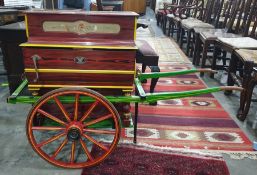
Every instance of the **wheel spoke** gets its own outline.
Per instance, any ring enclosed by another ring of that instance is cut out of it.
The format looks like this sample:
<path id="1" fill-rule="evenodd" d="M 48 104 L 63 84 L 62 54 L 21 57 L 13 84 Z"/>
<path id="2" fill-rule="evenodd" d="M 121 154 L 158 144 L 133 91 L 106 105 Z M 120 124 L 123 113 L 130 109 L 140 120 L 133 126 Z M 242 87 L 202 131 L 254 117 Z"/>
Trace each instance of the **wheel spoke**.
<path id="1" fill-rule="evenodd" d="M 41 147 L 56 140 L 60 138 L 65 135 L 65 133 L 61 133 L 49 139 L 38 144 L 37 143 L 37 147 Z"/>
<path id="2" fill-rule="evenodd" d="M 99 101 L 95 101 L 90 107 L 88 110 L 83 116 L 80 120 L 82 122 L 89 117 L 89 115 L 97 105 L 98 105 Z"/>
<path id="3" fill-rule="evenodd" d="M 75 97 L 75 102 L 74 115 L 74 121 L 77 121 L 78 117 L 78 112 L 79 98 L 79 94 L 76 94 Z"/>
<path id="4" fill-rule="evenodd" d="M 73 163 L 74 161 L 75 153 L 76 143 L 77 142 L 73 141 L 71 147 L 71 153 L 70 162 Z"/>
<path id="5" fill-rule="evenodd" d="M 98 119 L 93 120 L 83 125 L 85 126 L 89 126 L 97 123 L 103 121 L 112 117 L 112 114 L 110 114 L 103 116 L 98 118 Z"/>
<path id="6" fill-rule="evenodd" d="M 82 134 L 83 136 L 98 146 L 104 150 L 106 151 L 110 150 L 108 148 L 94 139 L 88 135 L 84 134 Z"/>
<path id="7" fill-rule="evenodd" d="M 96 133 L 101 134 L 109 134 L 114 135 L 115 133 L 115 131 L 109 130 L 103 130 L 89 129 L 83 129 L 83 131 L 88 132 Z"/>
<path id="8" fill-rule="evenodd" d="M 43 127 L 39 126 L 34 126 L 33 125 L 32 130 L 47 130 L 51 131 L 60 130 L 65 130 L 65 128 L 61 127 L 51 127 L 41 126 Z"/>
<path id="9" fill-rule="evenodd" d="M 54 159 L 60 152 L 67 143 L 68 141 L 67 137 L 57 149 L 54 154 L 53 154 L 51 158 L 53 158 Z"/>
<path id="10" fill-rule="evenodd" d="M 58 123 L 62 124 L 63 125 L 67 126 L 67 124 L 63 121 L 52 115 L 40 109 L 39 109 L 36 111 L 43 115 L 57 122 Z"/>
<path id="11" fill-rule="evenodd" d="M 81 138 L 80 141 L 80 142 L 84 151 L 86 155 L 90 161 L 93 161 L 93 158 L 87 148 L 85 144 Z"/>
<path id="12" fill-rule="evenodd" d="M 57 97 L 53 97 L 56 103 L 61 110 L 65 117 L 68 122 L 72 121 L 70 120 L 70 116 L 69 115 L 60 101 Z"/>

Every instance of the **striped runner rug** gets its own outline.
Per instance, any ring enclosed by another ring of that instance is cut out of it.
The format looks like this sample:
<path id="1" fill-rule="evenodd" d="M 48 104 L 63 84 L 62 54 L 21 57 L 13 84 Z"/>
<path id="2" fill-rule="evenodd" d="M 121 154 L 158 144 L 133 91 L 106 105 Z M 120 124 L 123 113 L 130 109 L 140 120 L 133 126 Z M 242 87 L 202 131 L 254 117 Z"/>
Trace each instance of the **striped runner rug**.
<path id="1" fill-rule="evenodd" d="M 202 150 L 213 151 L 223 153 L 227 152 L 236 153 L 254 153 L 252 147 L 252 143 L 224 109 L 218 101 L 212 94 L 179 99 L 159 101 L 157 106 L 152 106 L 145 104 L 139 104 L 138 133 L 138 143 L 142 143 L 150 145 L 173 148 L 195 150 Z M 195 74 L 190 74 L 173 77 L 159 79 L 156 89 L 156 92 L 163 92 L 182 91 L 206 88 L 206 86 L 202 80 Z M 190 69 L 191 65 L 187 64 L 177 64 L 169 62 L 161 62 L 160 67 L 162 72 L 179 70 Z M 124 128 L 122 131 L 122 136 L 125 141 L 132 141 L 133 137 L 133 128 Z M 150 80 L 148 83 L 144 85 L 145 91 L 149 91 Z"/>

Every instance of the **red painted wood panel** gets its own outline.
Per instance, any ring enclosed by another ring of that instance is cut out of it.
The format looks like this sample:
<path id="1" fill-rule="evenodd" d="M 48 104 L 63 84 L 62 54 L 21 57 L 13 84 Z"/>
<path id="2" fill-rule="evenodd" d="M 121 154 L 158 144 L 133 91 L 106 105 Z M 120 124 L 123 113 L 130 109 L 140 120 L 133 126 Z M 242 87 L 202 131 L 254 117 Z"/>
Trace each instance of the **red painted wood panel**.
<path id="1" fill-rule="evenodd" d="M 29 37 L 29 41 L 34 39 L 32 38 L 36 37 L 34 38 L 41 37 L 47 37 L 51 40 L 55 38 L 63 38 L 64 41 L 66 37 L 67 38 L 76 38 L 82 42 L 82 41 L 86 41 L 88 39 L 102 39 L 125 40 L 133 40 L 134 38 L 135 20 L 135 16 L 115 16 L 111 15 L 96 16 L 84 14 L 78 14 L 74 15 L 62 13 L 51 14 L 45 13 L 28 13 L 27 16 L 28 21 Z M 74 33 L 58 32 L 44 32 L 42 26 L 44 21 L 61 21 L 66 22 L 85 21 L 91 23 L 117 24 L 120 25 L 120 32 L 117 34 L 93 34 L 91 33 L 79 35 Z"/>
<path id="2" fill-rule="evenodd" d="M 85 49 L 81 50 L 65 49 L 51 49 L 29 48 L 23 48 L 24 63 L 26 68 L 35 68 L 33 60 L 32 61 L 32 56 L 37 55 L 41 58 L 37 62 L 37 69 L 71 69 L 92 70 L 130 70 L 135 71 L 135 51 L 122 50 L 97 50 Z M 85 58 L 85 62 L 80 64 L 76 62 L 76 57 L 81 57 Z"/>
<path id="3" fill-rule="evenodd" d="M 26 76 L 28 80 L 30 85 L 34 84 L 47 85 L 54 85 L 58 84 L 65 85 L 72 85 L 77 86 L 75 85 L 95 86 L 132 86 L 133 84 L 134 76 L 132 75 L 111 75 L 93 74 L 82 76 L 84 75 L 78 74 L 69 74 L 67 77 L 67 74 L 55 73 L 54 74 L 48 73 L 41 73 L 39 74 L 39 78 L 37 82 L 34 82 L 35 77 L 36 79 L 35 73 L 26 73 Z"/>

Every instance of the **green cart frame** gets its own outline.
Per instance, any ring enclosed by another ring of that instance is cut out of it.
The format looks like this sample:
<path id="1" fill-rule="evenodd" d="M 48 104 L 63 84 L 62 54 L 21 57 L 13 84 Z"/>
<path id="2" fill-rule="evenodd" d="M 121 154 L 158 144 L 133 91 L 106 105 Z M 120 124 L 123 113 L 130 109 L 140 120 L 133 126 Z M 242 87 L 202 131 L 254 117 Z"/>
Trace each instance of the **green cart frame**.
<path id="1" fill-rule="evenodd" d="M 214 71 L 207 69 L 192 69 L 173 72 L 149 73 L 139 73 L 134 80 L 135 88 L 135 95 L 129 96 L 104 96 L 95 91 L 80 87 L 62 88 L 51 91 L 41 96 L 22 96 L 22 92 L 29 82 L 25 79 L 19 86 L 7 99 L 8 103 L 16 104 L 17 103 L 25 103 L 34 105 L 28 115 L 26 126 L 28 139 L 34 150 L 41 157 L 53 165 L 66 168 L 79 168 L 95 166 L 109 156 L 118 144 L 122 127 L 119 114 L 113 104 L 118 103 L 135 103 L 134 130 L 134 143 L 136 143 L 138 111 L 138 103 L 153 103 L 159 100 L 163 100 L 180 98 L 194 96 L 216 92 L 224 90 L 237 90 L 242 91 L 243 89 L 238 87 L 230 86 L 215 87 L 204 89 L 180 92 L 146 93 L 143 88 L 141 82 L 146 79 L 155 78 L 167 77 L 192 73 L 201 72 L 207 72 L 214 73 Z M 46 105 L 51 106 L 51 109 L 57 108 L 62 115 L 57 117 L 46 109 Z M 98 155 L 93 155 L 96 148 L 101 151 Z M 109 143 L 103 142 L 101 138 L 106 137 Z M 72 112 L 68 112 L 67 107 L 72 107 Z"/>

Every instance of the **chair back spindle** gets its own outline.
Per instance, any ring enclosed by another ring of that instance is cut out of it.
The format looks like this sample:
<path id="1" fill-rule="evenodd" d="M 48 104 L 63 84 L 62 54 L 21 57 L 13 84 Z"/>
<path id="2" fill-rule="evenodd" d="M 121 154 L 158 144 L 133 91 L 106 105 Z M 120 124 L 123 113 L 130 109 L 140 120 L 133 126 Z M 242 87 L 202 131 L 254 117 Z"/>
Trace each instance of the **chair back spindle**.
<path id="1" fill-rule="evenodd" d="M 247 17 L 246 28 L 245 27 L 244 32 L 243 36 L 248 36 L 254 38 L 256 38 L 257 32 L 256 30 L 257 26 L 257 0 L 252 0 L 251 7 L 249 11 L 248 9 L 249 13 L 249 16 Z"/>
<path id="2" fill-rule="evenodd" d="M 96 0 L 97 7 L 98 11 L 103 11 L 102 0 Z"/>

